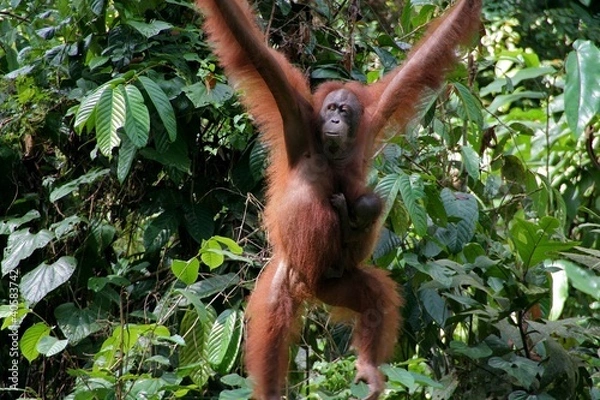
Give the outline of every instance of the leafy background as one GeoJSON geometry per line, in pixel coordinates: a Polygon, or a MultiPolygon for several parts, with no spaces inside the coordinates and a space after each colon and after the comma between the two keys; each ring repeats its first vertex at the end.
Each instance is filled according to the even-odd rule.
{"type": "MultiPolygon", "coordinates": [[[[249,398],[250,389],[241,360],[245,300],[270,253],[261,223],[266,151],[204,40],[200,17],[188,0],[56,0],[2,0],[0,6],[0,244],[4,250],[1,263],[0,310],[2,343],[12,343],[10,332],[18,332],[18,356],[5,344],[0,348],[1,398],[76,399],[249,398]],[[18,360],[19,389],[10,389],[11,361],[18,360]]],[[[378,152],[369,182],[386,201],[384,229],[372,260],[402,284],[407,300],[404,329],[393,359],[382,368],[388,380],[385,399],[600,399],[599,309],[600,305],[600,167],[598,138],[600,99],[599,6],[584,0],[527,1],[513,0],[485,2],[485,33],[480,44],[449,77],[448,83],[406,135],[390,139],[378,152]]],[[[370,83],[404,59],[408,48],[423,34],[426,24],[446,7],[435,1],[390,2],[382,0],[293,2],[264,0],[256,5],[272,42],[317,83],[327,79],[354,79],[370,83]]],[[[355,357],[349,347],[350,328],[330,321],[325,307],[308,305],[301,341],[292,350],[291,372],[286,390],[287,398],[342,399],[366,395],[366,385],[353,383],[355,357]]]]}

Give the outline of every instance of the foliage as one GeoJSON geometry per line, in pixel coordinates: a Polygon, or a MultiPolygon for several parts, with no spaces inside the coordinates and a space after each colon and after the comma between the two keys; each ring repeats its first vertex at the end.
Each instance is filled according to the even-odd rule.
{"type": "MultiPolygon", "coordinates": [[[[249,398],[252,389],[241,362],[244,301],[269,252],[260,224],[264,164],[267,154],[205,42],[192,4],[187,1],[11,1],[0,8],[0,187],[0,242],[4,250],[1,263],[0,312],[3,346],[0,352],[2,376],[18,376],[0,383],[2,397],[90,399],[119,398],[249,398]]],[[[541,32],[531,5],[489,4],[486,10],[486,35],[469,60],[473,68],[457,67],[444,90],[429,102],[408,134],[390,139],[379,149],[370,182],[386,204],[382,234],[372,260],[378,267],[388,269],[405,290],[404,331],[393,359],[381,368],[388,380],[385,398],[419,398],[600,399],[599,310],[600,300],[600,182],[597,133],[599,126],[597,19],[589,2],[566,1],[587,36],[571,25],[557,24],[541,32]],[[554,54],[532,44],[552,43],[554,54]]],[[[428,2],[404,2],[403,9],[376,1],[363,2],[360,15],[335,0],[310,2],[262,1],[257,8],[269,20],[270,40],[317,83],[330,78],[372,82],[403,59],[427,22],[441,10],[428,2]]],[[[331,322],[323,307],[309,306],[301,342],[294,349],[287,398],[344,398],[365,396],[367,387],[355,382],[349,327],[331,322]]]]}

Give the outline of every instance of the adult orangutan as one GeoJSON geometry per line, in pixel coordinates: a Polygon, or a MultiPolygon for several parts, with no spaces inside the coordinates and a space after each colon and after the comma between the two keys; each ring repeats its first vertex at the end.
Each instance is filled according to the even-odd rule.
{"type": "Polygon", "coordinates": [[[329,82],[322,85],[312,94],[305,76],[290,64],[283,55],[268,47],[246,0],[197,0],[197,4],[206,17],[204,28],[229,79],[241,93],[242,102],[255,119],[271,150],[265,220],[273,250],[273,257],[260,276],[247,308],[246,366],[255,383],[255,396],[260,399],[279,399],[286,375],[290,342],[297,331],[299,308],[303,301],[316,298],[330,305],[350,310],[356,317],[353,345],[358,351],[357,378],[369,384],[369,399],[376,399],[384,388],[384,379],[377,367],[392,353],[400,323],[399,309],[402,302],[396,284],[385,271],[364,265],[364,261],[370,254],[378,232],[376,221],[381,211],[380,199],[366,189],[366,176],[376,137],[390,124],[401,133],[416,112],[419,98],[426,90],[440,88],[446,72],[454,65],[457,45],[468,43],[479,27],[481,0],[462,0],[432,27],[404,64],[369,86],[356,83],[329,82]]]}

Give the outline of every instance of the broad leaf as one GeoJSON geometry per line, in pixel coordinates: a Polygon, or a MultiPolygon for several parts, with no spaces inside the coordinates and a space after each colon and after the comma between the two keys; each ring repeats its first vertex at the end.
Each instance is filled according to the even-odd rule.
{"type": "Polygon", "coordinates": [[[132,165],[134,160],[137,153],[137,148],[133,143],[128,137],[124,137],[119,148],[118,156],[117,173],[117,177],[120,183],[124,182],[129,174],[132,165]]]}
{"type": "Polygon", "coordinates": [[[418,235],[424,236],[427,228],[427,214],[423,202],[425,198],[425,194],[422,183],[418,175],[409,176],[402,171],[398,176],[398,187],[405,205],[408,211],[416,231],[418,235]]]}
{"type": "Polygon", "coordinates": [[[52,190],[50,194],[49,199],[51,202],[55,202],[60,199],[68,195],[78,189],[79,186],[83,184],[90,184],[94,182],[98,179],[110,173],[110,169],[104,169],[100,170],[94,169],[85,174],[63,185],[52,190]]]}
{"type": "Polygon", "coordinates": [[[109,85],[102,85],[89,95],[83,99],[76,114],[75,119],[74,126],[77,133],[81,134],[84,127],[93,127],[96,123],[96,107],[105,90],[109,89],[109,85]]]}
{"type": "Polygon", "coordinates": [[[171,265],[171,269],[176,278],[180,280],[187,285],[194,283],[198,279],[198,275],[200,264],[199,260],[195,257],[194,257],[187,261],[179,260],[173,260],[171,265]]]}
{"type": "Polygon", "coordinates": [[[143,242],[145,247],[148,252],[153,252],[158,251],[161,247],[165,245],[172,235],[177,232],[177,229],[179,225],[179,219],[175,211],[170,210],[162,213],[152,220],[146,228],[144,232],[143,242]]]}
{"type": "Polygon", "coordinates": [[[598,300],[600,300],[600,277],[591,271],[579,267],[573,263],[565,261],[563,261],[567,276],[574,287],[579,290],[593,297],[598,300]]]}
{"type": "Polygon", "coordinates": [[[75,344],[92,334],[99,331],[102,327],[98,322],[99,317],[98,312],[95,312],[89,309],[80,309],[73,303],[65,303],[58,306],[54,311],[55,316],[59,327],[66,338],[73,344],[75,344]]]}
{"type": "Polygon", "coordinates": [[[451,252],[456,253],[460,252],[463,248],[472,238],[475,232],[475,229],[479,214],[478,205],[476,199],[471,195],[467,193],[455,192],[445,187],[441,193],[441,198],[448,217],[450,221],[457,220],[457,222],[449,222],[445,228],[440,228],[436,233],[436,237],[442,243],[446,245],[451,252]]]}
{"type": "Polygon", "coordinates": [[[126,85],[122,91],[124,96],[126,107],[126,115],[124,129],[127,136],[136,147],[139,148],[146,146],[149,137],[150,127],[150,118],[148,109],[145,104],[143,96],[137,87],[133,85],[126,85]]]}
{"type": "Polygon", "coordinates": [[[37,349],[37,345],[42,338],[48,336],[50,332],[50,327],[42,322],[40,322],[33,325],[26,330],[23,334],[19,342],[19,347],[24,357],[30,362],[37,358],[39,356],[39,352],[37,349]]]}
{"type": "Polygon", "coordinates": [[[216,275],[213,277],[195,283],[189,286],[188,290],[192,292],[202,299],[224,291],[229,287],[239,284],[240,278],[237,274],[231,273],[223,275],[216,275]]]}
{"type": "Polygon", "coordinates": [[[36,303],[45,297],[51,291],[68,281],[75,269],[77,263],[74,257],[64,256],[51,265],[43,263],[30,272],[24,275],[21,281],[20,286],[22,297],[31,304],[36,303]]]}
{"type": "Polygon", "coordinates": [[[453,85],[456,89],[456,93],[460,99],[463,107],[464,113],[464,117],[473,123],[480,128],[483,126],[483,121],[482,108],[480,103],[477,98],[473,95],[469,89],[460,83],[454,82],[453,85]]]}
{"type": "Polygon", "coordinates": [[[565,112],[569,126],[573,133],[578,137],[581,135],[588,124],[595,115],[600,112],[600,86],[598,83],[598,71],[600,71],[600,50],[590,41],[585,41],[577,40],[574,45],[575,51],[570,53],[567,59],[566,66],[567,71],[565,89],[565,112]]]}
{"type": "Polygon", "coordinates": [[[193,104],[195,108],[199,108],[204,107],[210,104],[214,104],[219,105],[230,99],[234,93],[233,89],[228,85],[221,83],[217,83],[211,88],[201,81],[192,85],[183,88],[183,90],[186,95],[193,104]]]}
{"type": "Polygon", "coordinates": [[[121,86],[114,88],[109,88],[103,92],[98,102],[96,110],[96,136],[99,149],[102,154],[109,158],[112,158],[112,150],[120,144],[120,139],[117,131],[124,126],[126,117],[126,109],[125,100],[121,86]]]}
{"type": "Polygon", "coordinates": [[[141,21],[132,20],[128,20],[126,25],[129,25],[135,29],[145,37],[150,38],[159,34],[162,30],[171,29],[173,25],[164,21],[154,20],[150,23],[146,23],[141,21]]]}
{"type": "Polygon", "coordinates": [[[521,259],[526,269],[535,265],[547,259],[550,259],[556,256],[559,251],[571,249],[575,244],[575,242],[565,242],[552,238],[559,226],[559,221],[555,218],[547,216],[542,218],[538,224],[518,218],[515,219],[510,230],[510,236],[521,259]]]}
{"type": "Polygon", "coordinates": [[[468,174],[477,182],[480,178],[480,159],[477,153],[472,147],[468,146],[462,146],[461,150],[462,158],[464,164],[468,174]]]}
{"type": "Polygon", "coordinates": [[[0,235],[8,235],[14,232],[17,228],[26,223],[39,218],[41,214],[36,210],[31,210],[21,217],[9,217],[4,219],[0,221],[0,235]]]}
{"type": "Polygon", "coordinates": [[[140,75],[139,80],[147,93],[151,101],[155,107],[159,117],[168,133],[169,138],[172,143],[177,137],[177,126],[173,108],[167,96],[160,86],[151,79],[140,75]]]}
{"type": "Polygon", "coordinates": [[[41,338],[37,344],[37,348],[38,352],[48,357],[52,356],[59,353],[65,349],[69,342],[68,340],[60,340],[55,337],[51,336],[46,336],[41,338]]]}
{"type": "Polygon", "coordinates": [[[8,238],[7,246],[5,248],[2,263],[2,274],[3,276],[17,267],[21,260],[25,259],[32,255],[35,250],[45,247],[54,238],[54,234],[48,230],[42,230],[35,234],[30,233],[28,229],[24,229],[12,233],[8,238]]]}
{"type": "Polygon", "coordinates": [[[184,315],[180,325],[180,335],[184,338],[186,345],[179,350],[179,367],[181,371],[188,372],[190,377],[194,383],[200,387],[203,387],[210,377],[214,373],[208,362],[208,357],[207,344],[212,326],[216,318],[213,307],[207,307],[208,313],[204,316],[200,316],[192,310],[188,310],[184,315]]]}
{"type": "Polygon", "coordinates": [[[240,346],[242,337],[242,314],[234,310],[227,309],[217,317],[212,327],[207,345],[208,358],[212,368],[223,376],[231,370],[235,363],[240,350],[240,346]]]}

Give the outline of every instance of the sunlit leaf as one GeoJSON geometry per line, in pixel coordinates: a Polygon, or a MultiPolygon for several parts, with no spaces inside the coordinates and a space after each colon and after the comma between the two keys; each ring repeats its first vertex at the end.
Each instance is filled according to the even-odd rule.
{"type": "Polygon", "coordinates": [[[227,373],[232,369],[240,351],[242,335],[242,315],[237,311],[231,309],[227,309],[216,318],[210,333],[207,345],[208,359],[213,369],[222,375],[227,373]]]}
{"type": "Polygon", "coordinates": [[[20,286],[22,296],[30,303],[36,303],[45,297],[48,293],[57,288],[68,280],[75,270],[77,263],[74,257],[64,256],[53,263],[49,265],[45,263],[41,264],[33,270],[24,275],[21,281],[20,286]]]}
{"type": "Polygon", "coordinates": [[[54,239],[54,234],[48,230],[42,230],[35,234],[30,233],[28,229],[22,229],[9,235],[7,244],[5,248],[1,265],[2,265],[2,275],[4,276],[18,266],[21,260],[25,259],[32,255],[35,250],[45,247],[50,241],[54,239]]]}
{"type": "Polygon", "coordinates": [[[50,332],[50,327],[43,322],[39,322],[34,324],[25,331],[19,341],[19,349],[21,350],[21,354],[30,362],[37,358],[40,354],[37,349],[37,345],[42,338],[48,336],[50,332]]]}
{"type": "Polygon", "coordinates": [[[600,85],[598,85],[598,71],[600,71],[600,50],[590,41],[577,40],[573,46],[575,51],[570,53],[566,62],[565,107],[565,112],[569,126],[572,131],[576,136],[580,136],[587,125],[596,114],[600,112],[600,85]]]}
{"type": "Polygon", "coordinates": [[[98,102],[96,110],[96,135],[98,146],[102,154],[110,158],[112,157],[112,150],[120,144],[120,139],[117,131],[124,126],[126,117],[126,108],[125,99],[120,87],[115,88],[109,88],[103,92],[98,102]]]}

